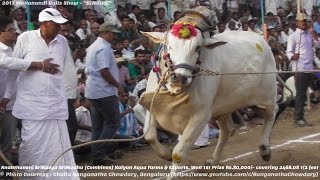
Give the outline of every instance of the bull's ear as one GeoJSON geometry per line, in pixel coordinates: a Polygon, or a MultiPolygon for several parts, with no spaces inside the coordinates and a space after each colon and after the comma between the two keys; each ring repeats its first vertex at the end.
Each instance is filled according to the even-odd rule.
{"type": "Polygon", "coordinates": [[[206,39],[204,45],[204,47],[209,49],[213,49],[219,46],[225,45],[227,42],[221,41],[219,41],[215,39],[206,39]]]}
{"type": "Polygon", "coordinates": [[[144,32],[140,31],[141,34],[147,37],[152,41],[155,43],[161,43],[162,39],[163,39],[164,33],[160,32],[144,32]]]}

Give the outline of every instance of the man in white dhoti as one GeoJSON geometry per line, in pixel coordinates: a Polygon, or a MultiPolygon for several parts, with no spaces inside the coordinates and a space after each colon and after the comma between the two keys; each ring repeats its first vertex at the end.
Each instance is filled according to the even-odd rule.
{"type": "MultiPolygon", "coordinates": [[[[206,147],[210,144],[209,139],[209,125],[207,124],[200,135],[199,136],[195,143],[192,145],[191,149],[198,149],[206,147]]],[[[179,135],[178,140],[180,140],[181,135],[179,135]]]]}
{"type": "Polygon", "coordinates": [[[194,144],[193,143],[192,149],[197,149],[205,147],[207,147],[209,143],[209,125],[207,124],[198,138],[194,144]]]}
{"type": "MultiPolygon", "coordinates": [[[[16,39],[16,32],[14,26],[13,20],[6,16],[0,16],[0,101],[1,99],[0,106],[0,150],[10,159],[13,136],[15,131],[15,119],[11,113],[11,109],[13,106],[14,100],[10,102],[5,105],[2,101],[5,91],[7,79],[7,69],[24,70],[41,70],[49,72],[55,74],[58,70],[55,64],[50,63],[48,59],[42,62],[33,62],[17,58],[12,58],[13,49],[12,48],[15,43],[16,39]],[[53,69],[53,71],[50,70],[53,69]]],[[[0,158],[0,166],[3,164],[0,158]]]]}
{"type": "MultiPolygon", "coordinates": [[[[22,130],[21,135],[22,139],[22,143],[19,150],[19,165],[22,166],[51,166],[55,159],[63,152],[71,147],[66,122],[68,115],[67,99],[65,93],[62,72],[66,62],[68,43],[64,37],[58,34],[60,28],[60,24],[67,22],[56,9],[46,8],[39,15],[40,29],[23,33],[18,38],[14,51],[13,56],[25,59],[38,59],[53,58],[52,62],[59,65],[60,73],[53,75],[37,71],[33,72],[29,72],[11,73],[13,78],[19,76],[19,80],[17,83],[17,92],[16,101],[13,108],[13,115],[22,120],[22,130]]],[[[77,173],[73,152],[69,151],[58,160],[54,167],[65,167],[61,168],[49,170],[46,179],[80,179],[74,174],[77,173]]],[[[36,173],[43,173],[44,169],[31,169],[25,171],[36,173]]],[[[23,176],[22,179],[44,179],[44,176],[30,177],[23,176]]],[[[7,84],[6,93],[10,95],[12,85],[7,84]]]]}

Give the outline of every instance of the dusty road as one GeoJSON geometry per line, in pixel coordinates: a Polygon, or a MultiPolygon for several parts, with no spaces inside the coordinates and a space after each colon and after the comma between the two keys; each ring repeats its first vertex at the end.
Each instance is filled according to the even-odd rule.
{"type": "MultiPolygon", "coordinates": [[[[291,114],[293,113],[291,108],[287,109],[280,117],[273,130],[271,138],[272,156],[270,162],[264,162],[260,157],[257,151],[259,143],[261,142],[262,126],[258,125],[247,129],[238,129],[234,135],[229,140],[223,152],[221,166],[223,170],[211,170],[219,167],[209,167],[210,170],[199,170],[190,172],[203,173],[244,173],[243,177],[230,177],[230,174],[223,177],[213,177],[216,179],[262,179],[265,177],[244,177],[257,175],[257,173],[288,173],[292,172],[297,173],[311,173],[308,175],[318,176],[320,163],[320,105],[318,105],[306,114],[306,118],[314,125],[310,127],[295,127],[292,123],[291,114]],[[258,170],[258,168],[272,168],[268,170],[258,170]],[[226,170],[227,166],[232,169],[226,170]],[[245,168],[240,170],[236,167],[245,168]]],[[[123,165],[123,168],[135,168],[124,170],[80,170],[81,173],[96,173],[103,172],[105,177],[89,177],[81,178],[86,180],[97,179],[163,179],[164,172],[168,174],[169,170],[161,170],[143,169],[146,168],[160,168],[169,167],[172,163],[161,159],[155,155],[152,149],[148,148],[137,152],[125,153],[124,157],[116,161],[113,167],[123,165]],[[143,174],[146,173],[156,173],[154,177],[150,178],[151,174],[143,174]],[[132,175],[136,175],[140,177],[128,177],[132,175]],[[126,177],[118,177],[125,174],[126,177]],[[127,174],[129,173],[136,173],[136,174],[127,174]]],[[[200,166],[210,157],[217,142],[217,139],[212,139],[209,147],[196,150],[189,150],[188,159],[182,164],[185,166],[200,166]]],[[[319,179],[310,177],[295,177],[293,173],[290,175],[294,177],[269,177],[269,179],[319,179]]],[[[177,179],[209,179],[209,177],[197,177],[181,178],[177,179]]],[[[82,166],[87,163],[81,163],[82,166]]],[[[211,174],[212,177],[217,174],[211,174]]],[[[261,175],[268,175],[266,174],[258,174],[261,175]]],[[[184,171],[187,173],[191,171],[184,171]]]]}

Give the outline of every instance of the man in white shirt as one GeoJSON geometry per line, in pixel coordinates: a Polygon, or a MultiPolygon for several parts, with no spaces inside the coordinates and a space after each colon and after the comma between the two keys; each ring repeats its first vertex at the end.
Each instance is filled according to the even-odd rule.
{"type": "Polygon", "coordinates": [[[133,13],[128,14],[129,17],[135,21],[136,24],[137,22],[137,15],[139,14],[140,10],[139,6],[135,5],[134,4],[131,8],[131,12],[133,13]]]}
{"type": "MultiPolygon", "coordinates": [[[[135,5],[139,6],[141,10],[145,11],[149,11],[150,10],[150,6],[152,2],[153,4],[154,0],[128,0],[127,3],[127,4],[134,5],[135,5]]],[[[131,7],[130,5],[129,7],[131,7]]]]}
{"type": "Polygon", "coordinates": [[[301,0],[301,10],[305,10],[305,12],[307,16],[308,19],[311,19],[311,17],[313,9],[314,2],[311,0],[301,0]]]}
{"type": "MultiPolygon", "coordinates": [[[[11,159],[11,155],[10,151],[12,146],[12,141],[15,134],[15,130],[17,125],[18,120],[17,119],[13,117],[11,111],[15,100],[15,96],[4,108],[7,110],[2,114],[0,114],[0,131],[4,133],[0,133],[0,148],[6,156],[10,159],[11,159]]],[[[12,48],[16,40],[16,34],[14,31],[14,27],[12,19],[11,19],[7,17],[0,17],[0,24],[1,22],[0,29],[0,52],[10,56],[12,56],[13,52],[12,48]],[[12,31],[10,30],[12,27],[12,31]]],[[[9,77],[7,77],[7,70],[3,69],[0,69],[0,99],[1,101],[5,93],[6,83],[9,79],[9,77]]],[[[0,164],[1,166],[1,162],[0,160],[0,164]]]]}
{"type": "Polygon", "coordinates": [[[91,33],[91,24],[92,24],[97,21],[97,15],[95,11],[91,9],[89,9],[85,11],[85,17],[87,24],[87,35],[90,35],[91,33]]]}
{"type": "MultiPolygon", "coordinates": [[[[63,75],[64,83],[66,94],[68,101],[68,109],[69,117],[67,121],[67,125],[69,133],[71,145],[74,145],[74,143],[77,131],[77,120],[76,118],[74,104],[76,100],[78,83],[77,82],[77,71],[73,58],[70,47],[68,47],[67,52],[67,56],[64,68],[63,75]]],[[[63,34],[66,34],[61,32],[59,33],[67,38],[69,38],[63,34]]]]}
{"type": "MultiPolygon", "coordinates": [[[[22,143],[19,149],[19,166],[29,166],[36,165],[51,166],[52,164],[60,154],[71,147],[66,122],[68,118],[67,100],[65,92],[62,72],[55,75],[46,74],[41,72],[21,72],[20,74],[15,74],[15,78],[19,75],[19,80],[17,84],[17,94],[16,101],[13,108],[13,115],[22,120],[22,130],[21,135],[22,139],[22,143]]],[[[59,70],[63,71],[67,62],[67,56],[68,42],[64,37],[58,34],[60,28],[60,24],[67,22],[56,9],[46,8],[39,15],[40,29],[23,33],[18,37],[13,56],[26,59],[36,59],[53,58],[53,62],[59,65],[59,70]]],[[[52,169],[48,173],[70,173],[71,176],[51,176],[45,178],[47,179],[79,179],[79,176],[73,176],[78,171],[71,169],[52,169]]],[[[75,167],[73,151],[69,151],[56,162],[55,166],[66,166],[75,167]]],[[[11,95],[12,85],[8,84],[6,94],[11,95]]],[[[42,172],[45,170],[29,169],[25,171],[34,173],[37,172],[42,172]]],[[[44,179],[41,176],[35,178],[44,179]]]]}
{"type": "Polygon", "coordinates": [[[320,42],[316,34],[313,30],[309,28],[307,21],[307,16],[303,13],[299,13],[296,19],[297,21],[297,29],[293,34],[289,36],[287,46],[287,55],[289,60],[291,60],[292,68],[293,71],[296,71],[295,76],[296,96],[295,101],[294,122],[296,126],[301,127],[311,126],[312,124],[307,121],[304,117],[304,110],[306,99],[307,99],[306,94],[308,86],[312,85],[312,81],[315,75],[312,73],[305,73],[302,71],[307,71],[314,70],[314,52],[313,47],[320,47],[320,42]]]}
{"type": "MultiPolygon", "coordinates": [[[[234,12],[232,13],[232,17],[231,22],[232,20],[235,24],[235,26],[237,30],[240,29],[241,26],[239,14],[238,12],[234,12]]],[[[226,27],[229,28],[229,24],[227,24],[226,27]]]]}
{"type": "Polygon", "coordinates": [[[275,15],[277,15],[277,4],[275,0],[266,0],[265,2],[266,14],[270,12],[271,12],[275,15]]]}
{"type": "Polygon", "coordinates": [[[80,25],[79,29],[76,30],[75,34],[82,40],[86,39],[87,35],[88,37],[87,28],[87,24],[86,20],[82,19],[81,21],[80,19],[80,25]]]}
{"type": "Polygon", "coordinates": [[[222,0],[210,0],[210,9],[217,11],[218,13],[222,13],[223,9],[222,5],[224,1],[222,0]]]}
{"type": "Polygon", "coordinates": [[[56,65],[51,63],[47,60],[43,62],[33,62],[17,58],[12,58],[13,50],[13,46],[16,40],[16,34],[13,22],[11,18],[4,16],[0,16],[0,101],[1,99],[0,106],[0,149],[10,160],[10,152],[12,145],[13,136],[15,131],[16,124],[15,119],[12,115],[11,111],[12,109],[15,97],[10,102],[7,100],[2,100],[5,93],[6,82],[11,80],[7,75],[7,70],[4,68],[9,68],[17,70],[43,70],[55,74],[58,70],[56,65]],[[53,69],[53,71],[50,70],[53,69]]]}
{"type": "Polygon", "coordinates": [[[91,141],[91,137],[92,125],[91,117],[89,109],[90,107],[90,102],[84,98],[82,98],[77,100],[77,105],[80,106],[76,108],[76,116],[78,123],[79,128],[78,129],[76,136],[76,144],[80,144],[85,143],[91,141]]]}

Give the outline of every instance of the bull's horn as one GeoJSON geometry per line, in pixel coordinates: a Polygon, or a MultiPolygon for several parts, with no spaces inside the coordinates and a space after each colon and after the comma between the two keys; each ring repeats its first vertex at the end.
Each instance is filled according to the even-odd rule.
{"type": "Polygon", "coordinates": [[[214,28],[212,24],[209,19],[202,14],[198,12],[189,10],[182,13],[181,18],[175,23],[187,23],[195,25],[197,28],[203,32],[211,30],[215,29],[214,28]]]}

